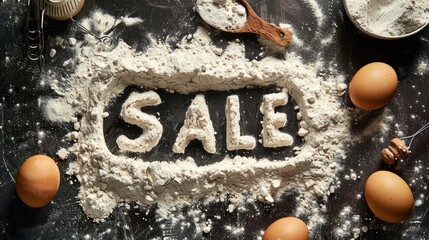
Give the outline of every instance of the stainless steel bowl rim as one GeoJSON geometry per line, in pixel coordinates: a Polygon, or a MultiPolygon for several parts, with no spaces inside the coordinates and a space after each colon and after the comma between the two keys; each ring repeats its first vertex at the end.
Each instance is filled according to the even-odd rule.
{"type": "Polygon", "coordinates": [[[353,17],[350,13],[348,8],[347,1],[349,0],[343,0],[343,3],[346,13],[351,21],[359,30],[368,35],[375,38],[387,40],[393,40],[405,38],[413,35],[417,33],[426,27],[429,23],[429,22],[426,23],[417,29],[411,32],[401,35],[393,36],[389,36],[377,34],[369,31],[361,26],[353,17]]]}

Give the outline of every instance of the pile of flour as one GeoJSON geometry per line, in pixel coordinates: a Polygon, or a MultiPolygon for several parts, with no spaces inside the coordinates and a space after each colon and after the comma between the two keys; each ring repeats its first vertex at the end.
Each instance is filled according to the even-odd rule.
{"type": "Polygon", "coordinates": [[[414,31],[418,29],[428,22],[429,22],[429,1],[413,0],[346,0],[345,3],[350,15],[359,25],[363,29],[374,34],[384,36],[400,36],[414,31]]]}
{"type": "MultiPolygon", "coordinates": [[[[244,46],[238,42],[232,42],[224,49],[215,46],[206,30],[198,29],[195,33],[183,38],[173,49],[169,44],[153,41],[145,52],[137,52],[120,39],[114,49],[104,45],[89,35],[85,35],[85,41],[75,43],[76,57],[69,63],[75,71],[63,83],[49,78],[56,74],[50,72],[44,81],[49,82],[52,88],[60,97],[48,100],[46,107],[47,117],[53,121],[71,122],[75,130],[64,137],[73,144],[68,150],[77,157],[67,172],[76,176],[80,183],[79,199],[84,212],[96,222],[105,220],[120,202],[135,202],[144,208],[157,204],[159,218],[169,219],[178,208],[200,201],[206,204],[223,199],[230,199],[232,208],[256,200],[275,203],[285,191],[293,191],[299,194],[295,212],[295,216],[306,216],[310,229],[324,222],[324,201],[334,189],[333,185],[339,167],[338,160],[345,157],[345,142],[350,139],[347,115],[341,106],[340,96],[344,94],[346,87],[341,76],[319,76],[320,62],[304,64],[294,53],[289,53],[282,59],[267,56],[259,61],[246,59],[244,46]],[[198,166],[193,158],[167,159],[149,162],[144,159],[112,154],[106,145],[103,132],[103,120],[110,116],[105,110],[130,84],[153,89],[161,88],[185,94],[209,90],[220,91],[244,88],[248,86],[279,86],[279,94],[288,93],[295,101],[300,128],[299,134],[304,140],[301,146],[292,148],[296,155],[290,158],[270,159],[260,159],[239,156],[232,158],[227,156],[221,161],[205,166],[198,166]]],[[[106,32],[114,25],[114,17],[96,12],[82,23],[89,29],[106,32]]]]}

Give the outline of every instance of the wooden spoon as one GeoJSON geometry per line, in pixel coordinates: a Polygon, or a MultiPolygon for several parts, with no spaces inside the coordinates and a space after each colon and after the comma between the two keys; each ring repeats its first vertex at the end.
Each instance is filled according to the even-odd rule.
{"type": "MultiPolygon", "coordinates": [[[[209,23],[208,24],[215,28],[219,29],[226,32],[237,33],[252,33],[256,34],[261,35],[271,40],[275,43],[283,47],[288,46],[292,40],[292,34],[290,31],[271,24],[265,21],[258,16],[254,11],[246,0],[236,0],[239,2],[245,7],[247,14],[247,20],[245,24],[242,28],[236,29],[222,29],[209,23]]],[[[204,16],[202,16],[202,17],[204,21],[204,16]]]]}

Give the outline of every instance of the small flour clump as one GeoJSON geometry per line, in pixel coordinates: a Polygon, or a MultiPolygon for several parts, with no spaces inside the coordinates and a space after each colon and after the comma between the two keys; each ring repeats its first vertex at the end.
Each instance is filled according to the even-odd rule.
{"type": "Polygon", "coordinates": [[[352,19],[359,24],[360,27],[371,33],[383,36],[400,36],[414,31],[418,29],[428,22],[429,22],[429,1],[415,0],[417,1],[401,0],[346,0],[345,2],[349,13],[352,19]]]}
{"type": "Polygon", "coordinates": [[[123,23],[127,26],[132,26],[138,24],[143,23],[143,20],[141,18],[131,17],[124,17],[121,19],[123,23]]]}
{"type": "Polygon", "coordinates": [[[196,7],[197,11],[206,23],[216,28],[223,30],[234,30],[242,28],[246,23],[247,19],[247,15],[246,10],[243,5],[235,0],[197,0],[196,7]]]}
{"type": "MultiPolygon", "coordinates": [[[[277,202],[287,190],[298,194],[295,215],[307,217],[310,230],[323,223],[324,206],[339,168],[337,162],[345,157],[346,141],[350,139],[348,112],[342,108],[340,97],[346,88],[345,84],[336,77],[320,76],[320,63],[305,63],[291,51],[285,59],[268,56],[259,60],[250,60],[245,57],[244,45],[239,42],[230,42],[220,54],[206,30],[198,28],[191,38],[185,37],[172,48],[168,43],[152,41],[144,52],[138,52],[120,39],[112,48],[107,47],[88,36],[85,42],[76,42],[76,57],[72,61],[74,72],[66,78],[67,84],[61,84],[53,79],[45,79],[60,96],[47,102],[48,119],[76,124],[76,116],[79,116],[79,127],[65,136],[72,144],[68,151],[74,153],[76,158],[69,166],[68,173],[76,176],[80,183],[79,200],[84,212],[96,222],[102,221],[109,216],[120,202],[134,202],[145,208],[157,204],[159,218],[170,219],[178,209],[199,201],[204,205],[234,196],[229,211],[256,199],[265,202],[277,202]],[[287,124],[286,115],[274,113],[273,108],[287,103],[290,95],[295,102],[303,143],[294,150],[295,156],[270,159],[259,159],[252,157],[237,156],[232,158],[227,155],[221,160],[208,165],[198,166],[195,159],[188,157],[181,159],[162,159],[150,161],[140,157],[131,158],[122,153],[114,154],[109,150],[104,138],[103,120],[110,115],[105,110],[130,84],[153,90],[140,94],[134,93],[122,108],[121,115],[127,122],[156,122],[155,118],[148,118],[144,115],[126,113],[148,105],[157,105],[161,100],[157,98],[156,89],[160,88],[185,94],[198,92],[187,112],[185,121],[176,141],[175,152],[184,152],[190,136],[200,140],[208,152],[216,152],[213,136],[215,136],[203,91],[223,91],[253,87],[278,86],[278,92],[266,95],[261,107],[263,113],[272,113],[266,124],[276,129],[287,124]],[[56,106],[59,102],[65,106],[54,112],[49,106],[56,106]],[[137,116],[138,120],[128,117],[137,116]]],[[[152,126],[155,135],[143,136],[132,143],[123,137],[118,143],[124,151],[148,151],[157,144],[160,127],[152,126]]],[[[114,18],[106,14],[96,14],[82,21],[91,29],[107,32],[113,25],[114,18]]],[[[256,139],[250,136],[240,139],[237,126],[233,124],[229,132],[230,148],[253,149],[256,139]]],[[[237,123],[238,99],[231,95],[227,120],[237,123]]],[[[274,134],[277,140],[291,144],[293,138],[267,128],[266,134],[274,134]]],[[[203,228],[202,232],[210,230],[211,223],[203,228]]],[[[278,142],[268,143],[274,147],[278,142]]]]}

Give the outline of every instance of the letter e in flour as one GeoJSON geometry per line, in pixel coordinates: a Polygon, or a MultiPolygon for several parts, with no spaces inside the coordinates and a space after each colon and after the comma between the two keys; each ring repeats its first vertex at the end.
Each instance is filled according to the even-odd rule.
{"type": "Polygon", "coordinates": [[[197,139],[201,141],[204,148],[207,152],[211,153],[215,153],[216,149],[215,144],[216,144],[214,128],[209,114],[208,107],[205,101],[204,95],[198,94],[193,100],[190,106],[188,107],[183,125],[179,132],[175,142],[173,146],[173,152],[178,153],[184,153],[186,148],[191,140],[197,139]]]}
{"type": "Polygon", "coordinates": [[[130,94],[129,98],[123,103],[120,115],[124,120],[126,122],[137,126],[143,129],[143,134],[135,139],[130,139],[123,135],[119,136],[116,141],[120,149],[122,150],[134,152],[147,152],[157,145],[163,133],[163,126],[156,117],[142,112],[141,109],[146,106],[155,106],[160,104],[161,100],[158,94],[152,91],[142,93],[134,92],[130,94]]]}
{"type": "Polygon", "coordinates": [[[286,91],[282,91],[284,92],[278,93],[268,94],[263,96],[263,102],[261,106],[260,110],[263,115],[263,131],[262,129],[263,145],[265,147],[270,147],[274,148],[277,147],[290,146],[293,144],[293,140],[292,136],[286,133],[281,132],[279,129],[285,126],[287,122],[287,117],[285,113],[277,113],[274,111],[276,107],[286,105],[288,101],[288,95],[286,91]]]}

